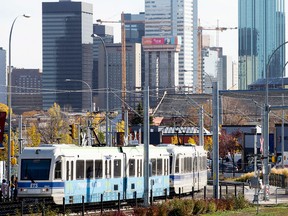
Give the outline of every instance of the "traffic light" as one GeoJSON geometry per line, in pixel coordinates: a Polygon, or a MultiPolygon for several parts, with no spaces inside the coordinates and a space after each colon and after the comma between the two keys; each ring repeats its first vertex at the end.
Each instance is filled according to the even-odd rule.
{"type": "Polygon", "coordinates": [[[70,126],[69,124],[69,135],[73,138],[71,139],[75,139],[77,134],[77,128],[75,124],[71,124],[70,126]]]}

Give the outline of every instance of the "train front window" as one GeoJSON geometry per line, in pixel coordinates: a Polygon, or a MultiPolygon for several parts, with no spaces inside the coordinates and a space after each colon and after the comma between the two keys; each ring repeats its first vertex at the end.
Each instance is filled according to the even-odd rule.
{"type": "Polygon", "coordinates": [[[36,180],[49,180],[49,175],[51,163],[51,159],[22,159],[21,162],[21,180],[29,180],[32,182],[34,182],[36,180]]]}

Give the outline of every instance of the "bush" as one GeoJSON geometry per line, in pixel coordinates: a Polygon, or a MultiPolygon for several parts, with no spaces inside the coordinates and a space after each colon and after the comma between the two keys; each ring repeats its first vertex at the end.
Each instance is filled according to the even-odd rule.
{"type": "Polygon", "coordinates": [[[247,201],[243,195],[239,195],[235,197],[234,200],[234,209],[236,210],[246,208],[250,206],[250,204],[248,200],[247,201]]]}
{"type": "Polygon", "coordinates": [[[208,200],[207,205],[207,211],[206,209],[207,213],[213,213],[217,211],[217,206],[214,199],[210,199],[212,200],[208,200]]]}
{"type": "Polygon", "coordinates": [[[193,214],[200,214],[206,212],[206,200],[197,200],[195,203],[195,205],[193,210],[193,214]]]}
{"type": "Polygon", "coordinates": [[[194,204],[194,200],[184,199],[186,200],[174,199],[167,204],[170,206],[170,210],[168,215],[191,215],[193,212],[194,204]]]}

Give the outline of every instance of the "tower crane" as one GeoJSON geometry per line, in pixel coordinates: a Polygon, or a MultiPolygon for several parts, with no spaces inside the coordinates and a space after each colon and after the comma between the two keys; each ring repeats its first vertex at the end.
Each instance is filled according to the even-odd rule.
{"type": "Polygon", "coordinates": [[[123,111],[125,107],[126,97],[126,85],[127,87],[126,80],[126,39],[125,24],[145,24],[145,20],[125,20],[124,13],[123,11],[121,14],[121,20],[117,21],[104,21],[100,19],[97,19],[96,22],[101,23],[120,23],[121,25],[121,44],[122,54],[121,58],[122,70],[122,93],[122,109],[123,111]]]}
{"type": "MultiPolygon", "coordinates": [[[[217,27],[206,27],[200,26],[200,21],[199,19],[198,34],[197,32],[198,42],[198,75],[198,84],[199,88],[198,89],[198,93],[202,93],[203,91],[203,74],[202,69],[203,71],[202,64],[203,58],[202,54],[203,42],[203,30],[213,30],[218,32],[216,33],[222,32],[228,30],[233,30],[238,28],[236,27],[219,27],[217,21],[217,27]]],[[[217,33],[217,39],[216,43],[218,47],[219,45],[219,37],[217,33]]]]}

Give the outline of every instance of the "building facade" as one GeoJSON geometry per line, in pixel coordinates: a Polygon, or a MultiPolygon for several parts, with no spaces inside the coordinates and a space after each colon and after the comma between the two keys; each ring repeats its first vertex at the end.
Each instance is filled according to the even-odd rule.
{"type": "Polygon", "coordinates": [[[92,81],[93,57],[93,39],[91,36],[93,32],[93,9],[92,4],[81,2],[73,2],[69,0],[61,0],[58,2],[42,2],[42,32],[43,70],[43,108],[48,110],[55,102],[63,108],[77,112],[90,110],[91,105],[92,81]]]}
{"type": "Polygon", "coordinates": [[[247,89],[249,84],[250,84],[261,78],[281,77],[284,64],[285,64],[285,46],[281,46],[285,41],[285,27],[284,0],[238,0],[238,11],[239,20],[238,18],[239,35],[238,39],[239,55],[239,64],[238,68],[239,72],[239,89],[247,89]],[[278,50],[274,53],[277,48],[278,50]]]}
{"type": "Polygon", "coordinates": [[[4,50],[1,46],[0,49],[0,77],[1,75],[0,84],[0,103],[7,104],[7,79],[6,62],[6,50],[4,50]]]}
{"type": "Polygon", "coordinates": [[[178,82],[179,87],[192,89],[193,84],[197,83],[197,68],[198,63],[197,49],[198,41],[197,37],[198,5],[198,0],[177,0],[173,1],[163,0],[154,0],[156,1],[145,0],[145,36],[150,37],[157,36],[163,37],[180,36],[182,40],[182,43],[179,54],[179,75],[178,82]]]}
{"type": "Polygon", "coordinates": [[[11,98],[11,104],[13,109],[13,113],[20,114],[26,111],[38,110],[42,110],[42,74],[39,69],[21,69],[13,68],[12,73],[11,82],[12,86],[11,89],[12,93],[11,98]]]}
{"type": "MultiPolygon", "coordinates": [[[[123,100],[122,87],[122,46],[119,42],[115,44],[106,44],[107,53],[108,57],[109,73],[108,77],[109,91],[109,111],[117,111],[121,110],[124,102],[123,100]]],[[[135,109],[140,101],[140,97],[139,96],[141,88],[141,44],[135,43],[130,44],[126,44],[126,92],[124,100],[130,106],[135,109]]],[[[105,65],[105,61],[99,61],[98,70],[98,87],[101,91],[98,95],[96,99],[96,106],[101,110],[106,110],[106,91],[103,90],[106,89],[106,82],[103,80],[106,80],[105,65]]],[[[105,59],[105,53],[102,45],[99,48],[99,59],[105,59]]]]}

